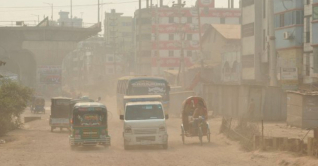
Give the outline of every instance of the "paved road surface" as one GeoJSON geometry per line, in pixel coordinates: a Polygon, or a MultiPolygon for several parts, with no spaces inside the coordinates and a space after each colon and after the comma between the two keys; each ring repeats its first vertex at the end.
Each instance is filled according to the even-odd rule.
{"type": "MultiPolygon", "coordinates": [[[[122,128],[122,122],[116,117],[116,108],[114,99],[108,99],[105,103],[114,116],[109,120],[109,130],[112,137],[112,144],[109,148],[99,147],[85,147],[72,151],[69,146],[68,141],[68,131],[57,131],[51,134],[48,122],[49,113],[43,115],[39,115],[43,119],[25,124],[24,129],[14,131],[8,134],[15,139],[14,141],[0,146],[0,166],[67,166],[71,165],[78,166],[89,166],[87,165],[102,166],[126,166],[130,165],[143,166],[173,166],[177,165],[184,166],[207,166],[262,166],[283,165],[286,163],[295,163],[300,162],[307,161],[307,158],[296,158],[290,155],[283,153],[245,152],[241,150],[238,143],[227,140],[222,134],[218,134],[220,119],[214,119],[210,120],[212,128],[212,138],[211,143],[207,143],[206,138],[204,145],[200,146],[198,138],[186,138],[186,145],[182,145],[180,134],[180,126],[181,120],[178,118],[170,118],[167,122],[169,137],[169,147],[167,151],[159,147],[148,147],[125,151],[123,147],[122,128]]],[[[28,110],[24,114],[24,116],[32,115],[28,110]]]]}

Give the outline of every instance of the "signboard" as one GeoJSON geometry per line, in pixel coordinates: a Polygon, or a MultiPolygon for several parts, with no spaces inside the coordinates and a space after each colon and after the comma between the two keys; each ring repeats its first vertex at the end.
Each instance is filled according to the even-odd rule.
{"type": "Polygon", "coordinates": [[[152,81],[143,80],[141,81],[137,81],[131,84],[133,88],[134,87],[164,87],[166,86],[164,82],[160,82],[152,81]]]}
{"type": "Polygon", "coordinates": [[[205,7],[214,8],[215,7],[215,3],[214,0],[198,0],[200,8],[201,7],[205,7]]]}
{"type": "MultiPolygon", "coordinates": [[[[169,68],[170,67],[179,67],[180,65],[180,58],[172,58],[168,57],[170,58],[159,58],[159,59],[157,62],[157,58],[152,58],[152,67],[157,67],[157,65],[158,61],[159,61],[158,67],[159,66],[160,67],[165,67],[169,68]]],[[[188,67],[192,66],[193,64],[190,60],[190,59],[186,57],[184,58],[185,62],[185,66],[188,67]]]]}
{"type": "Polygon", "coordinates": [[[281,71],[281,80],[297,80],[298,82],[298,69],[295,67],[285,67],[283,68],[282,66],[281,71]]]}
{"type": "Polygon", "coordinates": [[[38,72],[39,80],[41,84],[61,84],[61,79],[62,71],[61,66],[47,65],[49,66],[42,66],[38,67],[38,72]]]}

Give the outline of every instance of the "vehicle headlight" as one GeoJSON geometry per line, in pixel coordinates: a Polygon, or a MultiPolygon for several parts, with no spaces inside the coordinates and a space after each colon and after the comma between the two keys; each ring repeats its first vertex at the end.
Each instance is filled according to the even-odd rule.
{"type": "Polygon", "coordinates": [[[160,128],[159,126],[159,132],[165,132],[166,130],[165,126],[161,126],[160,128]]]}
{"type": "Polygon", "coordinates": [[[132,130],[130,126],[126,126],[128,127],[125,127],[125,133],[132,133],[132,130]]]}

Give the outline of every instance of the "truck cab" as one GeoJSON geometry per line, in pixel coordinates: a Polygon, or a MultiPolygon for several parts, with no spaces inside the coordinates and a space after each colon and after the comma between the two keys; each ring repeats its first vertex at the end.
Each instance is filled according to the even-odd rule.
{"type": "Polygon", "coordinates": [[[166,125],[166,119],[168,119],[168,115],[165,115],[165,112],[162,103],[158,101],[144,101],[142,102],[132,102],[126,103],[125,112],[124,116],[121,116],[121,118],[124,122],[123,130],[124,130],[123,134],[124,140],[124,147],[126,150],[135,145],[161,145],[164,149],[168,149],[168,137],[166,125]]]}

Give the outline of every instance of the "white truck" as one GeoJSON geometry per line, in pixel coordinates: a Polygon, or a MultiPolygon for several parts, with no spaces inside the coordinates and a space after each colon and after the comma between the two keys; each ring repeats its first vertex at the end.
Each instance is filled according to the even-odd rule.
{"type": "Polygon", "coordinates": [[[144,101],[140,102],[136,101],[137,102],[130,102],[126,103],[125,114],[120,116],[120,120],[124,120],[124,127],[123,125],[124,130],[123,134],[124,140],[124,146],[125,150],[129,149],[135,145],[162,145],[164,149],[168,149],[168,137],[166,125],[165,121],[169,118],[168,115],[165,115],[165,112],[161,102],[157,101],[144,101]]]}

